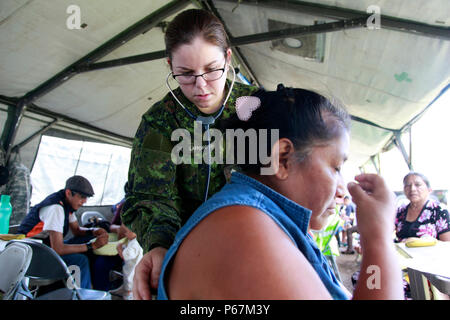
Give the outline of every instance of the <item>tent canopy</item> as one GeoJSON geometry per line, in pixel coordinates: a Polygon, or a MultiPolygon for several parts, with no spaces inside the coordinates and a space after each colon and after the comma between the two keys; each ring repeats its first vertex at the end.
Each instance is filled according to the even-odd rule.
{"type": "Polygon", "coordinates": [[[178,12],[190,8],[204,8],[213,12],[223,21],[229,33],[234,55],[233,63],[242,78],[273,91],[279,82],[289,86],[311,89],[336,98],[343,102],[352,116],[351,150],[349,165],[359,167],[388,146],[419,117],[449,85],[448,60],[450,56],[450,4],[449,0],[383,1],[366,0],[272,1],[230,0],[187,1],[139,0],[128,1],[110,0],[78,0],[76,7],[70,0],[3,0],[0,4],[0,120],[3,147],[11,151],[15,145],[27,166],[32,166],[41,134],[45,132],[64,133],[129,147],[144,112],[167,93],[164,81],[169,69],[164,57],[164,27],[178,12]]]}

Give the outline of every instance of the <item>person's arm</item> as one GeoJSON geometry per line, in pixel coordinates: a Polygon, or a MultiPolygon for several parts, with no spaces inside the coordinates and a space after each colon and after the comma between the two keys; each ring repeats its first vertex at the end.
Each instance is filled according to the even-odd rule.
{"type": "MultiPolygon", "coordinates": [[[[118,227],[116,231],[114,231],[118,234],[118,238],[119,240],[126,237],[129,241],[130,241],[136,238],[136,234],[130,230],[123,224],[119,225],[115,225],[113,226],[118,227]]],[[[124,244],[122,243],[118,243],[116,247],[119,255],[122,259],[124,259],[123,254],[123,248],[124,244]]]]}
{"type": "MultiPolygon", "coordinates": [[[[69,217],[69,227],[74,236],[86,236],[91,235],[96,237],[95,241],[92,244],[92,250],[100,248],[108,243],[108,234],[105,229],[99,228],[88,228],[80,227],[77,220],[75,215],[72,213],[69,217]]],[[[50,244],[53,249],[60,255],[75,253],[82,253],[88,251],[88,247],[86,243],[82,244],[64,244],[63,234],[60,232],[52,230],[53,231],[49,231],[50,240],[50,244]]]]}
{"type": "Polygon", "coordinates": [[[438,240],[443,241],[450,241],[450,217],[449,213],[447,209],[442,208],[442,205],[439,205],[438,209],[437,226],[438,240]]]}
{"type": "Polygon", "coordinates": [[[151,121],[151,113],[144,116],[137,132],[133,145],[129,170],[128,181],[126,188],[126,196],[121,215],[122,222],[137,235],[138,242],[142,245],[142,249],[146,252],[155,247],[170,247],[178,230],[181,226],[181,220],[178,206],[179,198],[176,177],[177,166],[171,160],[172,143],[169,132],[163,133],[161,128],[157,129],[151,121]]]}
{"type": "Polygon", "coordinates": [[[162,265],[167,249],[162,247],[155,247],[143,256],[139,263],[136,265],[134,278],[133,279],[133,298],[136,300],[150,300],[152,293],[151,289],[155,289],[154,293],[158,287],[159,282],[159,278],[161,271],[162,265]]]}
{"type": "MultiPolygon", "coordinates": [[[[63,240],[63,235],[61,232],[53,231],[49,231],[50,243],[52,249],[56,251],[60,255],[70,254],[75,253],[80,253],[87,252],[88,248],[87,244],[65,244],[63,240]]],[[[96,239],[92,244],[92,249],[94,250],[100,248],[108,243],[108,237],[107,233],[104,233],[96,238],[96,239]]]]}
{"type": "MultiPolygon", "coordinates": [[[[64,211],[61,205],[52,205],[47,207],[41,208],[40,217],[44,224],[44,231],[48,232],[50,241],[50,246],[60,255],[75,253],[87,252],[88,248],[86,244],[65,244],[63,239],[64,211]]],[[[96,249],[99,248],[108,242],[107,233],[98,237],[92,245],[92,249],[96,249]]],[[[75,218],[72,214],[69,218],[69,226],[73,232],[74,229],[74,224],[78,225],[75,218]]]]}
{"type": "Polygon", "coordinates": [[[354,299],[403,299],[403,293],[401,271],[394,245],[392,237],[392,231],[394,227],[395,212],[394,201],[394,195],[387,187],[384,181],[380,176],[372,174],[363,174],[354,178],[360,183],[349,183],[348,189],[354,200],[357,206],[357,212],[358,230],[360,234],[360,240],[362,251],[362,259],[360,273],[354,293],[354,299]]]}
{"type": "Polygon", "coordinates": [[[254,208],[241,206],[230,206],[218,210],[204,219],[187,237],[183,242],[174,260],[167,283],[167,288],[170,299],[282,299],[331,299],[330,295],[310,263],[280,227],[267,215],[254,208]]]}
{"type": "Polygon", "coordinates": [[[450,241],[450,231],[447,231],[447,232],[440,234],[438,238],[441,241],[450,241]]]}
{"type": "Polygon", "coordinates": [[[162,129],[158,130],[151,123],[150,115],[144,115],[143,119],[136,134],[131,155],[128,182],[126,186],[126,198],[122,209],[121,218],[123,224],[135,233],[145,253],[135,270],[133,293],[134,299],[151,299],[151,288],[156,289],[158,285],[159,276],[165,253],[172,243],[176,233],[181,228],[181,220],[176,203],[179,199],[176,181],[176,166],[171,160],[172,144],[170,140],[170,135],[161,134],[162,129]]]}

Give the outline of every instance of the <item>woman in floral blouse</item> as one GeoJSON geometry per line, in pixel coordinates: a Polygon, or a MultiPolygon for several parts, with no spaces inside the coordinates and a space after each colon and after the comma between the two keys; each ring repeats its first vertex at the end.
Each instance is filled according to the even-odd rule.
{"type": "Polygon", "coordinates": [[[409,205],[404,205],[398,208],[395,222],[397,241],[403,241],[410,237],[417,237],[430,236],[442,241],[450,241],[450,218],[447,209],[439,201],[428,198],[431,192],[430,184],[427,178],[422,174],[415,172],[410,172],[403,178],[404,192],[406,196],[410,201],[409,205]]]}

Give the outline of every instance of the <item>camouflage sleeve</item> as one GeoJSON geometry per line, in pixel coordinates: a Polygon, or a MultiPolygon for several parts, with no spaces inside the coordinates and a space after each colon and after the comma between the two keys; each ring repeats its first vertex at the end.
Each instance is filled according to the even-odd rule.
{"type": "Polygon", "coordinates": [[[157,246],[169,248],[173,241],[176,233],[181,226],[181,220],[177,206],[178,195],[176,183],[176,166],[171,160],[171,154],[172,144],[168,135],[164,135],[160,130],[151,126],[152,120],[145,114],[137,132],[132,150],[128,181],[126,188],[126,198],[121,216],[123,223],[137,234],[138,240],[145,252],[157,246]]]}

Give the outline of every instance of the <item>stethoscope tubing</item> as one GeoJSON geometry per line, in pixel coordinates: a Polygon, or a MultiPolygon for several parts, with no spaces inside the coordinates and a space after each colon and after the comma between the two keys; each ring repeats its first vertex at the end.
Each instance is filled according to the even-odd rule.
{"type": "Polygon", "coordinates": [[[230,67],[233,72],[233,78],[227,95],[218,113],[215,117],[209,116],[210,117],[196,116],[182,104],[173,91],[170,86],[169,82],[169,78],[172,74],[172,72],[169,73],[166,78],[166,86],[168,87],[169,91],[174,98],[177,102],[188,115],[190,117],[195,121],[200,121],[205,128],[207,133],[208,149],[208,159],[207,163],[208,167],[206,185],[204,197],[205,202],[208,198],[208,194],[210,182],[211,170],[211,160],[210,137],[209,126],[214,123],[216,119],[220,117],[229,98],[231,94],[235,81],[236,77],[236,73],[234,69],[230,63],[230,67]]]}

